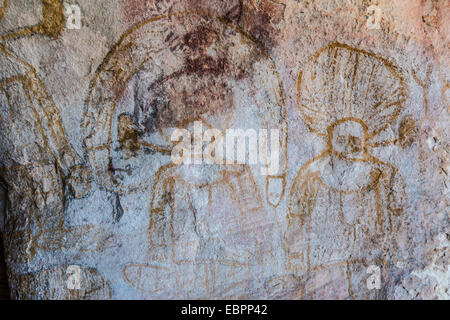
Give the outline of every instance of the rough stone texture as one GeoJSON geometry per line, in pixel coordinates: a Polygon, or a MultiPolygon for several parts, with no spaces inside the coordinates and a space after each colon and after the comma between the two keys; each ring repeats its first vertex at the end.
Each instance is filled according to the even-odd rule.
{"type": "Polygon", "coordinates": [[[201,1],[81,0],[66,2],[81,7],[82,29],[65,29],[62,0],[0,0],[0,90],[0,157],[1,223],[12,299],[145,299],[178,298],[346,299],[449,299],[449,139],[450,5],[446,0],[367,1],[363,0],[257,0],[201,1]],[[208,164],[174,165],[169,154],[175,149],[170,139],[173,127],[195,132],[194,121],[215,129],[278,129],[280,133],[279,171],[264,176],[261,165],[247,164],[222,165],[208,164]],[[380,13],[379,28],[373,28],[369,6],[376,5],[380,13]],[[80,288],[67,285],[73,278],[73,266],[79,266],[80,288]],[[376,270],[380,270],[380,289],[371,289],[376,270]]]}

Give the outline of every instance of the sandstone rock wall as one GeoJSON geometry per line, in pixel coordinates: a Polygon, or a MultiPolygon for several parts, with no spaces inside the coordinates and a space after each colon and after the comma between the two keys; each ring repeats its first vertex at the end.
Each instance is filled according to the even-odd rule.
{"type": "Polygon", "coordinates": [[[1,223],[12,298],[24,299],[152,299],[165,298],[360,299],[449,299],[449,159],[449,33],[450,5],[446,0],[371,1],[361,0],[232,0],[226,1],[154,0],[0,1],[0,184],[3,194],[1,223]],[[200,131],[204,143],[221,141],[231,129],[247,130],[249,149],[244,161],[230,164],[218,149],[208,149],[197,140],[200,131]],[[78,7],[80,14],[80,28],[67,28],[78,7]],[[193,153],[190,164],[185,161],[188,146],[193,153]],[[263,148],[268,140],[271,153],[263,148]]]}

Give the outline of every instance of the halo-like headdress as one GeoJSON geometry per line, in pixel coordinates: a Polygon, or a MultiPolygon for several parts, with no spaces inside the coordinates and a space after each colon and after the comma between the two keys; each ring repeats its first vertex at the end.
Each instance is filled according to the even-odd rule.
{"type": "Polygon", "coordinates": [[[353,118],[361,120],[367,125],[369,135],[373,136],[385,129],[397,118],[403,106],[406,96],[406,89],[403,79],[394,66],[384,59],[370,53],[341,44],[334,43],[322,49],[312,56],[300,74],[298,80],[298,104],[303,121],[312,132],[322,136],[327,135],[327,128],[338,120],[346,118],[353,118]]]}

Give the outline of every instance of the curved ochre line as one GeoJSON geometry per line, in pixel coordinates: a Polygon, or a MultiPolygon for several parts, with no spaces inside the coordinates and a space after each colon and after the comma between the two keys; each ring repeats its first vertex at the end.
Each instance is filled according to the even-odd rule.
{"type": "Polygon", "coordinates": [[[3,3],[1,7],[0,8],[0,20],[3,19],[5,13],[7,8],[8,2],[7,4],[7,0],[3,0],[3,3]]]}

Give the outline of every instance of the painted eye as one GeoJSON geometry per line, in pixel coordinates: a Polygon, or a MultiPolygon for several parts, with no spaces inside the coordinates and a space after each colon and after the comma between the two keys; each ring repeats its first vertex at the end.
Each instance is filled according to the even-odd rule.
{"type": "Polygon", "coordinates": [[[337,141],[338,144],[343,145],[346,143],[346,137],[341,135],[341,136],[338,137],[336,141],[337,141]]]}

